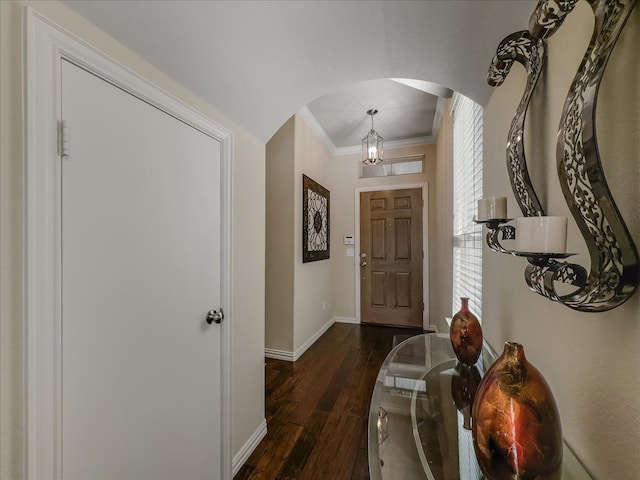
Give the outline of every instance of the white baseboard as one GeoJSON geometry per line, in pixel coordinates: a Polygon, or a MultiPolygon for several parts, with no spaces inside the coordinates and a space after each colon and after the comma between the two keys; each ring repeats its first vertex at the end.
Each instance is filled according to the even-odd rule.
{"type": "Polygon", "coordinates": [[[274,349],[265,348],[265,357],[280,360],[288,361],[293,362],[294,360],[294,354],[293,352],[274,349]]]}
{"type": "Polygon", "coordinates": [[[265,348],[265,357],[293,362],[297,361],[302,355],[309,348],[336,322],[336,317],[332,318],[326,323],[297,349],[293,352],[274,349],[265,348]]]}
{"type": "Polygon", "coordinates": [[[267,426],[266,419],[263,419],[260,425],[247,441],[236,454],[233,458],[232,463],[232,476],[235,476],[258,445],[262,439],[266,436],[267,430],[267,426]]]}
{"type": "Polygon", "coordinates": [[[355,319],[357,318],[353,317],[334,317],[334,321],[337,323],[357,324],[361,323],[355,319]]]}
{"type": "Polygon", "coordinates": [[[312,346],[335,322],[335,318],[331,318],[328,322],[323,325],[319,330],[303,343],[294,353],[293,361],[298,360],[306,350],[312,346]]]}

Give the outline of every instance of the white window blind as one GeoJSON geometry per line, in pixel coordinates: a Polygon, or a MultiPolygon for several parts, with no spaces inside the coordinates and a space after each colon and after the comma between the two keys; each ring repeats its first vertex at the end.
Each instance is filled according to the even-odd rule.
{"type": "Polygon", "coordinates": [[[461,95],[456,95],[452,106],[453,122],[453,178],[454,194],[453,291],[453,312],[459,311],[461,297],[468,297],[470,310],[481,319],[482,305],[482,227],[473,222],[478,198],[482,198],[482,107],[471,100],[461,95]]]}

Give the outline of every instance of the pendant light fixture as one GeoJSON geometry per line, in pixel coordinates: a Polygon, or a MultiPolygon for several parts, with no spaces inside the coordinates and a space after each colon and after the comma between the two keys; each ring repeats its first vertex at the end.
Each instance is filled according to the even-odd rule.
{"type": "Polygon", "coordinates": [[[373,129],[373,116],[378,113],[378,109],[372,108],[367,111],[366,113],[371,116],[371,129],[368,133],[362,140],[362,162],[366,165],[375,165],[383,161],[382,157],[383,155],[383,138],[373,129]]]}

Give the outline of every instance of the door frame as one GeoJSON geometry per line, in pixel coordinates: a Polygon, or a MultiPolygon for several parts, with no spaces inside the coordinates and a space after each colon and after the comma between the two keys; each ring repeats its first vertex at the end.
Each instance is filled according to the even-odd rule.
{"type": "Polygon", "coordinates": [[[231,306],[232,292],[232,231],[233,133],[123,65],[29,7],[25,7],[24,16],[26,46],[24,68],[25,159],[24,306],[24,359],[25,383],[24,403],[25,433],[24,478],[60,478],[62,473],[61,456],[61,284],[61,174],[58,147],[58,123],[61,119],[61,60],[67,60],[211,137],[221,142],[221,306],[225,312],[225,320],[220,326],[221,356],[221,471],[223,480],[231,479],[231,330],[233,315],[231,306]]]}
{"type": "Polygon", "coordinates": [[[428,228],[428,182],[422,183],[398,184],[383,186],[355,187],[355,208],[354,235],[355,253],[354,257],[355,281],[355,317],[356,323],[361,323],[361,292],[360,269],[360,254],[361,250],[360,237],[360,193],[365,192],[422,188],[423,208],[422,221],[423,249],[424,253],[423,264],[423,296],[424,308],[422,316],[423,329],[428,329],[429,325],[429,275],[428,228]]]}

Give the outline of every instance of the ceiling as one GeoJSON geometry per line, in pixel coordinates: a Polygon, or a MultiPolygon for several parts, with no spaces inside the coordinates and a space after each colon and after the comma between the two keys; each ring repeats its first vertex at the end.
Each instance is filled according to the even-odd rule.
{"type": "Polygon", "coordinates": [[[385,147],[431,141],[436,137],[445,99],[455,90],[484,105],[492,91],[485,81],[488,65],[500,40],[512,32],[526,27],[537,0],[324,1],[282,1],[62,0],[70,7],[265,143],[296,111],[302,115],[334,154],[359,152],[361,139],[371,127],[371,119],[365,112],[372,107],[380,110],[374,119],[374,127],[384,137],[385,147]]]}
{"type": "Polygon", "coordinates": [[[373,127],[384,139],[385,149],[406,145],[432,143],[436,140],[446,98],[450,98],[453,92],[449,89],[422,81],[399,79],[381,79],[355,83],[329,93],[311,102],[299,112],[334,155],[361,152],[361,141],[371,128],[371,118],[366,112],[372,108],[378,110],[373,119],[373,127]]]}

